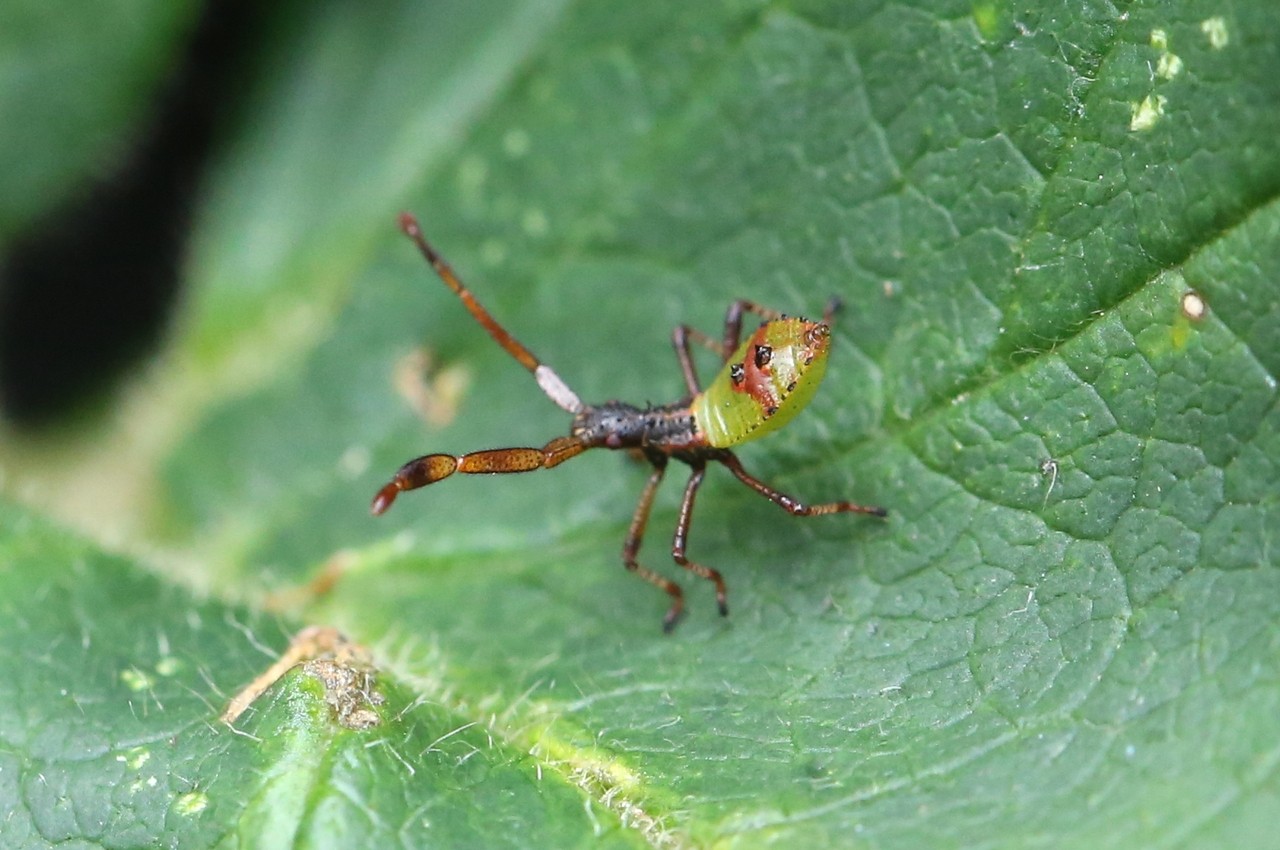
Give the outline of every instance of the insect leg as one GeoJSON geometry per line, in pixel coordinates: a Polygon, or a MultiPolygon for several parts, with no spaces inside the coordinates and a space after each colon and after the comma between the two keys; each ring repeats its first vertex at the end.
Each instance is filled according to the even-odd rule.
{"type": "Polygon", "coordinates": [[[702,390],[693,361],[690,346],[691,341],[695,342],[706,347],[721,357],[725,356],[721,348],[721,344],[700,331],[682,323],[674,329],[672,340],[687,388],[690,395],[696,395],[702,390]]]}
{"type": "Polygon", "coordinates": [[[723,361],[727,360],[737,348],[740,341],[743,311],[753,312],[768,320],[781,318],[783,314],[747,300],[741,299],[733,301],[726,314],[722,341],[718,342],[695,328],[682,324],[673,331],[673,342],[689,394],[694,396],[702,390],[693,363],[690,342],[696,342],[714,352],[723,361]]]}
{"type": "Polygon", "coordinates": [[[568,412],[577,414],[583,407],[579,398],[551,368],[541,363],[537,357],[506,331],[461,282],[447,262],[426,240],[418,222],[412,214],[405,212],[399,218],[401,228],[413,241],[425,258],[442,280],[459,298],[467,309],[499,345],[534,376],[539,386],[552,401],[568,412]]]}
{"type": "Polygon", "coordinates": [[[624,564],[628,570],[663,590],[672,598],[671,606],[663,619],[663,631],[670,634],[683,612],[683,592],[678,584],[639,564],[637,558],[655,495],[665,471],[666,461],[663,457],[660,462],[656,462],[639,500],[622,551],[624,564]]]}
{"type": "Polygon", "coordinates": [[[528,447],[495,449],[473,452],[458,456],[446,454],[431,454],[414,459],[400,468],[389,483],[376,494],[371,505],[371,512],[378,516],[387,510],[400,492],[420,488],[444,479],[456,473],[479,474],[518,473],[554,467],[587,449],[588,445],[572,437],[561,437],[553,440],[540,449],[528,447]]]}
{"type": "Polygon", "coordinates": [[[812,505],[805,505],[794,498],[773,488],[746,472],[734,454],[728,451],[724,451],[717,454],[715,458],[725,465],[742,482],[793,515],[802,516],[812,516],[846,512],[860,513],[881,517],[887,516],[887,510],[881,507],[863,505],[846,501],[842,501],[812,505]]]}
{"type": "Polygon", "coordinates": [[[744,311],[754,313],[767,321],[779,320],[784,317],[782,313],[745,299],[739,299],[732,302],[726,314],[723,336],[723,344],[720,356],[726,361],[738,347],[740,341],[743,315],[744,311]]]}
{"type": "Polygon", "coordinates": [[[696,493],[705,475],[705,465],[697,465],[694,470],[686,486],[673,541],[672,555],[675,562],[695,574],[714,583],[716,590],[716,599],[719,611],[722,616],[728,616],[727,593],[725,582],[718,571],[687,559],[686,554],[688,536],[696,493]]]}

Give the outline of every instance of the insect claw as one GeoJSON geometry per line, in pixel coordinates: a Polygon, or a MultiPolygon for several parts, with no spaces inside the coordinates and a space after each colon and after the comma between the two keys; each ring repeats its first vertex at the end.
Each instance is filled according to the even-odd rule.
{"type": "Polygon", "coordinates": [[[729,611],[727,601],[724,597],[718,596],[717,599],[717,605],[719,613],[723,617],[728,617],[729,611]]]}
{"type": "Polygon", "coordinates": [[[676,599],[666,614],[663,619],[663,630],[664,634],[670,634],[674,632],[675,627],[681,618],[683,613],[683,605],[682,600],[676,599]]]}

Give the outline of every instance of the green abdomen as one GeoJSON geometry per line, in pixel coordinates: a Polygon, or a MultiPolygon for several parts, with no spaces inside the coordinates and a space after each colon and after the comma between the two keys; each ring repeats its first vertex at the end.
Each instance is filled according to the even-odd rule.
{"type": "Polygon", "coordinates": [[[736,351],[713,381],[690,405],[699,429],[709,445],[716,448],[727,448],[764,435],[786,424],[812,399],[825,371],[829,332],[826,324],[788,318],[769,322],[762,326],[736,351]]]}

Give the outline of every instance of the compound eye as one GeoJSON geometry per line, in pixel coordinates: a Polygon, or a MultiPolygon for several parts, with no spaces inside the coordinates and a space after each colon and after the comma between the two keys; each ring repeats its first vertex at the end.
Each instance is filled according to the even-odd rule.
{"type": "Polygon", "coordinates": [[[743,363],[736,363],[731,365],[730,370],[730,377],[733,384],[738,385],[742,384],[745,379],[745,369],[743,363]]]}
{"type": "Polygon", "coordinates": [[[754,361],[757,368],[762,369],[770,363],[772,355],[772,348],[767,345],[757,345],[754,349],[754,361]]]}

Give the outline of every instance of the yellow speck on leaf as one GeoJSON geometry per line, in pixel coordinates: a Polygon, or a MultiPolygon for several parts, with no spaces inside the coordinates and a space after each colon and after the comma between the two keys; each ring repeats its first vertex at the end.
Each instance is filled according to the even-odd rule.
{"type": "Polygon", "coordinates": [[[208,806],[209,800],[208,796],[202,792],[192,791],[179,796],[175,802],[175,810],[180,814],[186,816],[198,814],[208,806]]]}
{"type": "Polygon", "coordinates": [[[1223,48],[1229,43],[1229,35],[1224,17],[1214,16],[1201,22],[1200,29],[1208,38],[1210,46],[1217,51],[1223,48]]]}
{"type": "Polygon", "coordinates": [[[1162,95],[1149,95],[1141,102],[1133,105],[1131,121],[1129,127],[1130,131],[1137,132],[1150,130],[1159,120],[1163,116],[1167,98],[1162,95]]]}
{"type": "Polygon", "coordinates": [[[142,691],[151,689],[154,684],[153,679],[146,673],[136,668],[128,668],[120,672],[120,679],[128,688],[134,691],[142,691]]]}
{"type": "Polygon", "coordinates": [[[1156,74],[1160,77],[1167,80],[1175,77],[1183,70],[1183,62],[1181,58],[1173,53],[1166,52],[1161,55],[1156,68],[1156,74]]]}
{"type": "Polygon", "coordinates": [[[138,770],[149,761],[151,754],[147,748],[140,746],[131,749],[124,753],[117,756],[117,761],[124,763],[130,770],[138,770]]]}
{"type": "Polygon", "coordinates": [[[1001,14],[995,2],[979,2],[974,4],[972,13],[974,21],[982,37],[988,41],[995,41],[998,37],[1000,30],[1001,14]]]}

